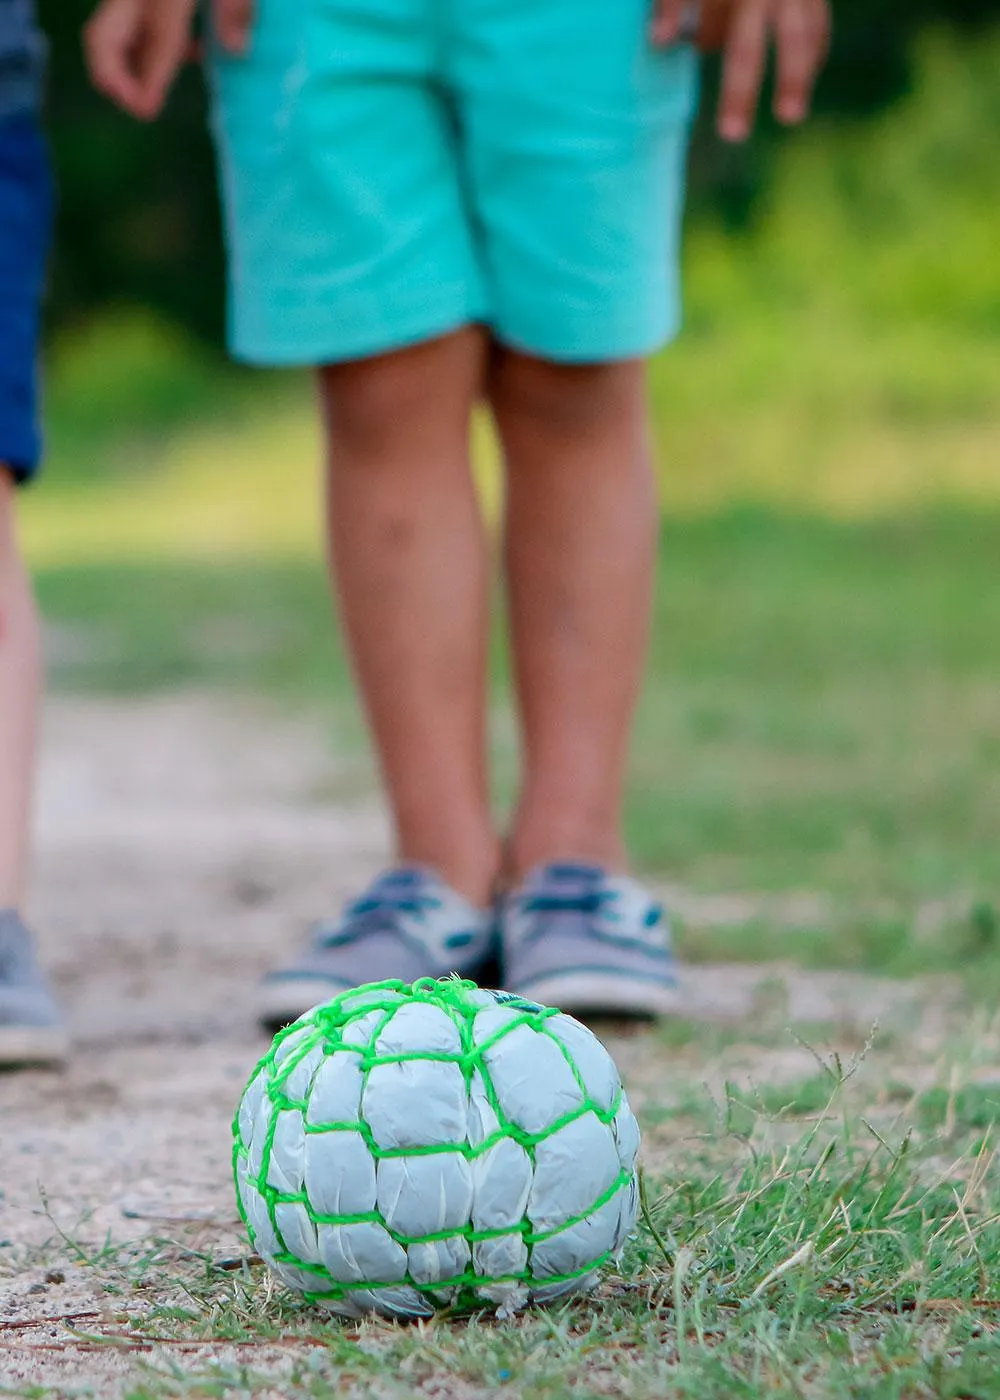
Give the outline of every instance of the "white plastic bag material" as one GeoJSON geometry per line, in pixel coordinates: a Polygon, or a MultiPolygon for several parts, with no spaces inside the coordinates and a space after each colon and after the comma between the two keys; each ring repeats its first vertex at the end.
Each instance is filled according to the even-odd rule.
{"type": "Polygon", "coordinates": [[[554,1283],[531,1287],[530,1297],[533,1302],[544,1304],[572,1294],[576,1295],[592,1292],[600,1284],[600,1273],[596,1270],[573,1280],[565,1280],[554,1283]]]}
{"type": "Polygon", "coordinates": [[[396,1234],[406,1237],[417,1237],[447,1231],[460,1231],[470,1219],[473,1195],[471,1166],[460,1153],[441,1152],[433,1154],[383,1158],[377,1166],[377,1210],[387,1226],[396,1234]]]}
{"type": "Polygon", "coordinates": [[[474,1017],[472,1037],[474,1046],[480,1047],[488,1040],[499,1032],[523,1020],[523,1012],[506,1005],[498,1004],[491,999],[474,1017]]]}
{"type": "Polygon", "coordinates": [[[414,1288],[405,1285],[400,1287],[379,1289],[373,1292],[373,1311],[380,1315],[389,1319],[410,1319],[427,1318],[433,1316],[435,1310],[432,1304],[414,1288]]]}
{"type": "Polygon", "coordinates": [[[528,1247],[521,1233],[512,1233],[477,1241],[473,1244],[473,1264],[475,1273],[485,1279],[504,1279],[510,1276],[524,1275],[528,1262],[528,1247]]]}
{"type": "Polygon", "coordinates": [[[467,1139],[471,1147],[478,1148],[488,1139],[494,1136],[500,1130],[500,1123],[495,1111],[487,1096],[482,1074],[477,1069],[471,1077],[469,1089],[469,1099],[467,1133],[467,1139]]]}
{"type": "Polygon", "coordinates": [[[362,1119],[368,1124],[377,1145],[383,1149],[400,1149],[465,1143],[469,1109],[465,1079],[458,1064],[433,1060],[409,1060],[374,1066],[369,1072],[362,1100],[362,1119]]]}
{"type": "Polygon", "coordinates": [[[305,1149],[305,1131],[303,1115],[300,1110],[279,1110],[275,1126],[266,1180],[266,1184],[283,1194],[299,1194],[303,1190],[305,1149]]]}
{"type": "MultiPolygon", "coordinates": [[[[242,1095],[238,1112],[238,1127],[239,1137],[244,1147],[250,1150],[255,1136],[263,1125],[261,1117],[266,1095],[268,1079],[266,1073],[262,1070],[253,1076],[242,1095]]],[[[259,1151],[262,1151],[264,1132],[259,1133],[260,1140],[259,1151]]],[[[259,1172],[260,1164],[258,1159],[255,1175],[259,1172]]]]}
{"type": "Polygon", "coordinates": [[[322,1293],[332,1290],[335,1286],[331,1281],[304,1268],[298,1268],[283,1262],[276,1262],[271,1265],[278,1277],[289,1287],[297,1291],[322,1293]]]}
{"type": "Polygon", "coordinates": [[[340,1001],[340,1013],[345,1017],[353,1016],[370,1006],[389,1007],[402,1004],[406,999],[399,992],[385,988],[371,987],[362,989],[340,1001]]]}
{"type": "Polygon", "coordinates": [[[634,1229],[639,1214],[639,1198],[638,1179],[633,1176],[622,1194],[622,1207],[613,1247],[614,1257],[618,1258],[628,1237],[634,1229]]]}
{"type": "Polygon", "coordinates": [[[375,1163],[363,1135],[350,1129],[306,1134],[304,1187],[314,1213],[320,1216],[356,1216],[374,1212],[377,1196],[375,1163]]]}
{"type": "Polygon", "coordinates": [[[325,1299],[317,1299],[317,1303],[334,1315],[349,1320],[358,1320],[375,1313],[375,1294],[372,1290],[357,1289],[337,1298],[325,1299]]]}
{"type": "Polygon", "coordinates": [[[640,1130],[626,1096],[623,1092],[620,1108],[612,1122],[612,1130],[621,1166],[625,1171],[632,1171],[635,1166],[640,1146],[640,1130]]]}
{"type": "Polygon", "coordinates": [[[464,1236],[458,1235],[448,1238],[408,1246],[409,1274],[415,1283],[432,1285],[442,1281],[460,1277],[467,1271],[471,1258],[470,1246],[464,1236]]]}
{"type": "Polygon", "coordinates": [[[622,1209],[621,1193],[618,1193],[582,1220],[545,1239],[536,1242],[531,1249],[531,1270],[533,1279],[576,1273],[614,1250],[622,1209]]]}
{"type": "Polygon", "coordinates": [[[317,1238],[317,1231],[304,1206],[298,1203],[280,1203],[275,1203],[274,1212],[275,1225],[284,1245],[284,1251],[307,1263],[320,1264],[321,1260],[317,1238]]]}
{"type": "Polygon", "coordinates": [[[322,1261],[333,1279],[342,1283],[392,1283],[404,1279],[407,1266],[406,1251],[394,1240],[383,1226],[372,1221],[339,1226],[321,1225],[317,1234],[322,1261]]]}
{"type": "Polygon", "coordinates": [[[274,1069],[276,1073],[295,1052],[301,1048],[315,1033],[313,1026],[305,1023],[300,1029],[292,1030],[283,1038],[274,1053],[274,1069]]]}
{"type": "Polygon", "coordinates": [[[363,1085],[363,1076],[360,1053],[353,1051],[339,1050],[327,1056],[315,1076],[309,1098],[306,1119],[310,1125],[322,1125],[354,1123],[360,1121],[360,1108],[363,1085]]]}
{"type": "Polygon", "coordinates": [[[341,1039],[344,1045],[351,1047],[357,1047],[367,1050],[377,1029],[386,1019],[389,1013],[380,1009],[376,1009],[360,1016],[346,1025],[341,1032],[341,1039]]]}
{"type": "Polygon", "coordinates": [[[310,1094],[314,1078],[325,1058],[322,1045],[317,1045],[307,1052],[295,1065],[281,1084],[281,1091],[285,1099],[304,1105],[310,1094]]]}
{"type": "Polygon", "coordinates": [[[611,1131],[594,1113],[588,1113],[545,1138],[535,1149],[535,1170],[527,1211],[534,1231],[541,1233],[557,1228],[568,1220],[589,1211],[600,1197],[611,1188],[622,1170],[611,1131]]]}
{"type": "Polygon", "coordinates": [[[242,1142],[247,1149],[249,1176],[255,1180],[259,1179],[263,1164],[264,1150],[271,1122],[275,1111],[266,1093],[266,1079],[261,1074],[249,1088],[241,1106],[239,1122],[242,1142]],[[245,1129],[243,1125],[245,1116],[249,1117],[250,1113],[254,1113],[245,1129]]]}
{"type": "Polygon", "coordinates": [[[270,1261],[276,1255],[281,1252],[281,1247],[273,1228],[265,1200],[250,1181],[244,1181],[241,1186],[241,1198],[252,1243],[257,1252],[270,1261]]]}
{"type": "MultiPolygon", "coordinates": [[[[558,1045],[546,1035],[525,1024],[516,1027],[483,1053],[501,1111],[508,1121],[530,1134],[543,1133],[562,1117],[583,1106],[583,1095],[570,1066],[558,1045]]],[[[485,1012],[476,1017],[478,1021],[491,1013],[485,1012]]]]}
{"type": "Polygon", "coordinates": [[[533,1180],[532,1163],[525,1149],[512,1139],[503,1139],[473,1160],[471,1165],[473,1190],[472,1223],[476,1231],[515,1229],[520,1225],[525,1215],[533,1180]]]}
{"type": "Polygon", "coordinates": [[[460,1031],[451,1017],[442,1008],[421,1002],[410,1002],[403,1005],[395,1012],[375,1041],[374,1052],[378,1056],[412,1053],[449,1054],[460,1055],[462,1051],[460,1031]]]}
{"type": "Polygon", "coordinates": [[[610,1114],[621,1089],[621,1081],[613,1060],[603,1045],[589,1029],[568,1015],[561,1014],[546,1021],[546,1031],[566,1047],[583,1082],[588,1099],[605,1114],[610,1114]]]}

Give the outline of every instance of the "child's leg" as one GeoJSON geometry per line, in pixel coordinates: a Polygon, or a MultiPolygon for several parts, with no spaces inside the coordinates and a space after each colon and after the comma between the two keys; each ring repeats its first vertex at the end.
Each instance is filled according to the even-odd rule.
{"type": "Polygon", "coordinates": [[[26,573],[17,548],[14,530],[14,487],[10,471],[0,464],[0,1066],[6,1067],[27,1062],[59,1062],[66,1053],[66,1035],[49,984],[38,963],[34,943],[18,912],[25,886],[30,799],[39,688],[39,641],[37,620],[26,573]]]}
{"type": "Polygon", "coordinates": [[[485,353],[482,333],[470,329],[405,350],[323,370],[323,386],[329,438],[329,534],[340,608],[394,814],[400,858],[433,867],[453,887],[479,906],[488,902],[498,866],[498,841],[489,810],[484,740],[488,589],[488,552],[469,469],[468,446],[470,408],[481,391],[485,353]]]}
{"type": "Polygon", "coordinates": [[[25,568],[16,542],[14,511],[14,485],[9,471],[0,465],[0,910],[19,906],[24,894],[32,771],[34,762],[39,683],[39,642],[37,618],[25,568]]]}
{"type": "Polygon", "coordinates": [[[517,878],[543,863],[575,859],[621,870],[627,864],[621,834],[621,804],[630,727],[643,665],[652,585],[657,520],[645,414],[642,362],[566,367],[506,351],[499,360],[491,387],[492,401],[507,460],[509,498],[506,550],[513,644],[525,745],[524,783],[508,851],[509,875],[517,878]]]}

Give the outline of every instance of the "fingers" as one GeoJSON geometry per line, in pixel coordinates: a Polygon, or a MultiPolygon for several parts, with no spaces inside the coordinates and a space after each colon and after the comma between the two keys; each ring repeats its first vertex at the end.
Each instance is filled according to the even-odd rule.
{"type": "Polygon", "coordinates": [[[162,108],[170,88],[184,62],[190,39],[193,12],[196,0],[174,0],[174,4],[157,0],[149,8],[152,12],[149,24],[149,39],[144,51],[144,72],[146,93],[151,116],[157,115],[162,108]]]}
{"type": "Polygon", "coordinates": [[[767,0],[744,0],[734,15],[724,58],[718,124],[719,134],[727,141],[742,141],[748,136],[754,123],[766,66],[769,31],[769,12],[767,0]]]}
{"type": "Polygon", "coordinates": [[[803,120],[807,114],[817,75],[826,52],[828,32],[828,13],[822,0],[785,0],[776,13],[775,34],[777,53],[777,71],[774,101],[774,112],[777,119],[785,124],[794,124],[803,120]]]}
{"type": "Polygon", "coordinates": [[[150,120],[158,114],[185,55],[195,0],[104,0],[84,30],[84,46],[89,70],[95,87],[132,115],[143,120],[150,120]]]}
{"type": "Polygon", "coordinates": [[[654,10],[651,28],[651,41],[658,46],[666,46],[676,41],[680,37],[689,13],[692,7],[688,0],[655,0],[654,10]]]}
{"type": "Polygon", "coordinates": [[[248,47],[255,11],[255,0],[214,0],[213,19],[216,37],[221,45],[230,52],[236,54],[245,53],[248,47]]]}
{"type": "Polygon", "coordinates": [[[132,61],[134,47],[141,38],[141,13],[139,0],[120,0],[120,3],[102,5],[94,14],[83,30],[83,43],[88,68],[93,85],[107,97],[133,115],[143,117],[147,115],[146,93],[132,61]]]}
{"type": "Polygon", "coordinates": [[[829,0],[737,0],[725,51],[718,127],[724,139],[741,142],[749,135],[754,123],[766,66],[768,45],[772,28],[777,51],[777,70],[773,111],[778,120],[791,125],[804,119],[808,111],[816,79],[828,49],[830,25],[829,0]]]}

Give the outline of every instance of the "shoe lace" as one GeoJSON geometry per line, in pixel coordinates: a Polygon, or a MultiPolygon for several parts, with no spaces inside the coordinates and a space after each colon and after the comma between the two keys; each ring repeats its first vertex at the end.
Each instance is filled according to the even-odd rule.
{"type": "MultiPolygon", "coordinates": [[[[606,889],[564,895],[548,894],[533,897],[524,904],[524,913],[532,914],[573,913],[590,917],[603,916],[613,922],[622,917],[614,907],[619,902],[619,891],[606,889]]],[[[643,922],[646,927],[652,927],[661,921],[664,911],[662,904],[651,902],[644,916],[643,922]]]]}
{"type": "Polygon", "coordinates": [[[432,895],[385,891],[362,896],[348,905],[340,921],[318,925],[313,939],[318,948],[343,947],[371,933],[384,930],[387,922],[396,925],[404,919],[422,922],[428,913],[439,907],[440,901],[432,895]]]}

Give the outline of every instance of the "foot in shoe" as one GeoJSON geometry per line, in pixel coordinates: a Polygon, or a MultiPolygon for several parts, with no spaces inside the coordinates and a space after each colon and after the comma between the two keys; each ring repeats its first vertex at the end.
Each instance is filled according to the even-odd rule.
{"type": "Polygon", "coordinates": [[[411,982],[423,977],[442,977],[454,972],[477,981],[490,975],[495,965],[495,925],[492,910],[479,909],[445,884],[434,872],[414,865],[391,869],[377,877],[361,897],[349,904],[335,923],[317,925],[301,955],[267,975],[261,984],[258,1007],[259,1020],[269,1029],[288,1024],[315,1005],[357,985],[391,979],[411,982]]]}
{"type": "Polygon", "coordinates": [[[676,1010],[678,999],[676,964],[663,911],[638,882],[630,877],[610,874],[598,866],[565,862],[539,867],[502,899],[499,921],[504,986],[521,996],[577,1014],[653,1017],[676,1010]]]}
{"type": "Polygon", "coordinates": [[[0,1066],[59,1063],[67,1056],[68,1044],[64,1023],[48,982],[38,962],[33,938],[15,910],[2,910],[0,914],[0,1066]]]}

